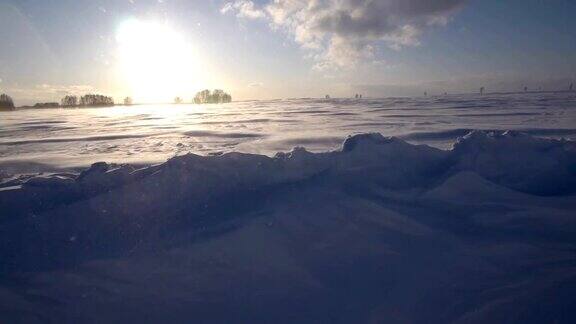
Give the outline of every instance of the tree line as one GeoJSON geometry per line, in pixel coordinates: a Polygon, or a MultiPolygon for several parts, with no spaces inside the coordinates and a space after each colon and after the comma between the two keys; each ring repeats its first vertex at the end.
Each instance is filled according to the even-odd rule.
{"type": "Polygon", "coordinates": [[[82,106],[114,106],[114,101],[112,97],[96,94],[87,94],[80,97],[72,95],[68,95],[64,97],[61,101],[61,106],[65,107],[82,106]]]}
{"type": "Polygon", "coordinates": [[[46,102],[42,103],[37,103],[33,106],[36,108],[58,108],[60,106],[59,103],[55,102],[46,102]]]}
{"type": "MultiPolygon", "coordinates": [[[[59,104],[54,102],[40,103],[35,104],[34,107],[39,108],[67,107],[90,106],[111,106],[115,105],[113,97],[97,94],[86,94],[82,96],[68,95],[61,99],[59,104]]],[[[231,95],[219,89],[211,91],[207,89],[197,93],[193,100],[197,104],[209,104],[228,103],[232,101],[231,95]]],[[[13,98],[5,94],[0,94],[0,110],[11,110],[15,109],[13,98]]],[[[133,102],[131,97],[126,97],[124,100],[124,105],[131,105],[133,102]]],[[[176,103],[182,103],[183,101],[179,96],[173,101],[176,103]]]]}
{"type": "Polygon", "coordinates": [[[194,98],[194,103],[198,104],[202,104],[211,103],[209,104],[218,103],[228,103],[232,101],[231,95],[219,89],[216,89],[211,92],[207,89],[202,91],[198,92],[194,98]]]}

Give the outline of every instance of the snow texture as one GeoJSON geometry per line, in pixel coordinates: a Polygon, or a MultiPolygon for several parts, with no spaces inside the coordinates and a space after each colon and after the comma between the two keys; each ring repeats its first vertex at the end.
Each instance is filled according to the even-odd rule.
{"type": "Polygon", "coordinates": [[[58,173],[12,177],[0,184],[0,317],[11,322],[159,322],[288,322],[486,323],[573,322],[576,318],[576,275],[574,253],[576,246],[576,142],[539,138],[513,131],[474,131],[458,139],[451,150],[443,150],[373,133],[349,136],[339,150],[314,154],[301,147],[272,157],[234,152],[213,156],[181,155],[161,164],[145,167],[98,162],[80,173],[58,173]]]}

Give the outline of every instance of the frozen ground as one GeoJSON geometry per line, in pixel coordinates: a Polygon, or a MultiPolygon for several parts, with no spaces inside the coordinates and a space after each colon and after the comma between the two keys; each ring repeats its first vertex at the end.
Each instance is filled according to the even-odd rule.
{"type": "MultiPolygon", "coordinates": [[[[372,123],[394,120],[411,126],[393,128],[397,134],[445,148],[441,149],[371,133],[352,136],[329,152],[313,153],[301,148],[270,156],[234,152],[208,156],[184,154],[157,165],[143,166],[97,163],[79,172],[69,170],[32,175],[13,175],[6,171],[0,186],[0,319],[12,323],[44,322],[293,323],[570,323],[576,322],[576,143],[569,140],[541,138],[532,135],[571,136],[574,123],[574,99],[566,98],[545,106],[555,98],[502,97],[466,102],[467,106],[499,100],[517,108],[460,108],[492,115],[515,109],[519,112],[537,111],[537,115],[510,114],[483,118],[460,117],[471,124],[456,124],[457,116],[453,107],[441,117],[373,118],[372,123]],[[466,134],[465,128],[522,128],[533,133],[476,131],[466,134]],[[427,121],[438,125],[419,128],[415,124],[427,121]],[[453,123],[442,126],[441,118],[453,123]]],[[[259,139],[237,136],[238,142],[233,148],[255,148],[260,140],[267,153],[277,142],[284,151],[299,132],[338,137],[346,132],[344,116],[315,116],[319,128],[315,130],[307,120],[299,131],[281,123],[255,122],[242,134],[267,133],[259,139]]],[[[80,141],[4,145],[10,149],[46,150],[55,157],[35,160],[33,165],[56,166],[66,160],[50,150],[60,145],[74,160],[80,141]]],[[[224,149],[214,143],[235,142],[228,135],[202,144],[209,153],[224,149]]],[[[337,101],[335,108],[348,111],[384,109],[337,101]]],[[[275,103],[297,108],[298,102],[330,108],[330,102],[301,100],[275,103]]],[[[311,135],[309,143],[319,151],[333,145],[311,135]]],[[[157,136],[117,140],[137,146],[140,140],[163,141],[157,136]]],[[[419,114],[441,113],[443,109],[431,105],[429,113],[420,101],[419,114]]],[[[118,158],[128,153],[120,147],[109,156],[118,158]]],[[[15,155],[14,170],[27,166],[15,155]]],[[[223,125],[209,132],[226,134],[223,125]]],[[[172,130],[172,136],[182,139],[182,134],[172,130]]],[[[81,111],[60,111],[80,116],[81,111]]],[[[370,117],[355,117],[369,124],[370,117]]],[[[108,160],[96,154],[89,159],[108,160]]]]}
{"type": "Polygon", "coordinates": [[[317,152],[337,149],[347,135],[360,133],[379,132],[388,136],[399,136],[413,143],[424,143],[447,149],[460,136],[464,135],[471,129],[521,130],[537,136],[576,138],[576,93],[540,94],[531,93],[502,95],[452,95],[437,97],[370,99],[358,100],[352,99],[312,100],[306,99],[240,102],[218,106],[175,105],[159,106],[138,106],[74,110],[52,109],[39,111],[27,110],[0,114],[0,167],[17,172],[80,166],[85,168],[96,161],[142,163],[159,163],[171,157],[189,152],[203,154],[236,151],[269,155],[290,150],[296,146],[305,146],[309,151],[317,152]]]}

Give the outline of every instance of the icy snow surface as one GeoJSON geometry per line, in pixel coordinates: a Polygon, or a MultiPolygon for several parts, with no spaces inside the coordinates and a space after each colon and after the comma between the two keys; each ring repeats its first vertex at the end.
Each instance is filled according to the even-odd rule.
{"type": "Polygon", "coordinates": [[[412,143],[427,144],[448,149],[456,139],[467,134],[471,129],[494,130],[520,130],[534,136],[576,138],[576,93],[536,94],[529,93],[500,95],[455,95],[415,98],[357,99],[302,99],[238,102],[222,105],[156,105],[87,109],[60,109],[24,110],[0,113],[0,165],[5,171],[14,173],[88,166],[99,161],[142,164],[163,162],[172,157],[190,152],[203,155],[234,151],[272,156],[277,152],[290,150],[296,146],[303,146],[314,153],[338,149],[346,136],[360,133],[379,132],[388,136],[397,136],[412,143]]]}
{"type": "MultiPolygon", "coordinates": [[[[233,152],[204,156],[186,153],[152,166],[99,162],[79,171],[73,169],[22,175],[6,173],[0,185],[0,319],[10,322],[36,322],[319,323],[574,323],[576,314],[576,141],[538,137],[519,131],[474,131],[465,133],[440,148],[408,142],[401,138],[372,133],[354,134],[332,150],[314,153],[299,147],[272,156],[233,152]]],[[[569,123],[556,115],[563,109],[551,107],[552,124],[569,123]]],[[[462,131],[428,130],[427,134],[458,134],[462,131]]],[[[72,154],[81,146],[69,143],[61,148],[72,154]]],[[[338,137],[343,130],[335,128],[329,134],[338,137]]],[[[571,116],[570,106],[564,108],[563,116],[571,116]]],[[[270,133],[267,138],[292,136],[270,133]]],[[[406,122],[429,119],[407,118],[406,122]]],[[[546,110],[538,117],[546,121],[546,110]]],[[[122,156],[122,149],[111,156],[122,156]]]]}

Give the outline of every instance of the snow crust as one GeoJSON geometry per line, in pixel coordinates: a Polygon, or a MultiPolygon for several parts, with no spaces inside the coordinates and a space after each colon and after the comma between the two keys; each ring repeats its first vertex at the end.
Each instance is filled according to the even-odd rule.
{"type": "Polygon", "coordinates": [[[84,319],[96,314],[105,321],[155,319],[171,316],[176,320],[193,317],[200,321],[325,321],[336,318],[340,321],[441,322],[536,322],[548,319],[573,319],[576,288],[573,252],[576,247],[576,142],[539,138],[513,131],[473,131],[458,139],[450,151],[410,143],[374,132],[347,137],[340,150],[314,154],[301,147],[271,157],[233,152],[214,156],[182,155],[148,168],[99,162],[79,173],[63,173],[11,178],[0,185],[0,275],[20,277],[21,291],[0,283],[0,313],[13,320],[44,315],[51,320],[84,319]],[[35,294],[59,304],[51,308],[21,292],[36,286],[35,294]],[[122,318],[116,313],[101,311],[116,303],[134,311],[122,318]],[[151,307],[160,298],[172,306],[151,307]],[[564,299],[545,299],[547,293],[564,299]]]}

